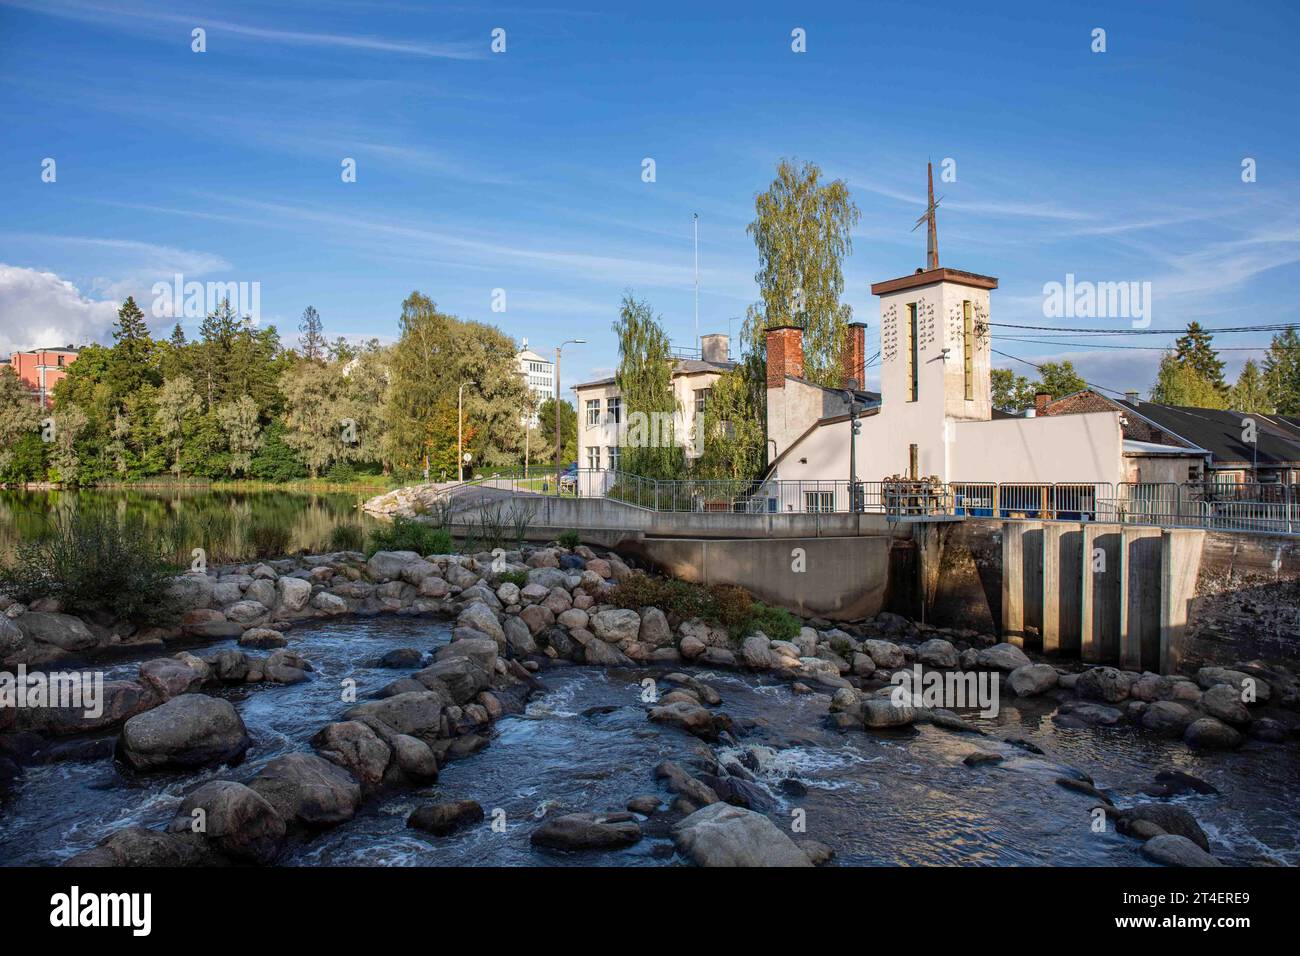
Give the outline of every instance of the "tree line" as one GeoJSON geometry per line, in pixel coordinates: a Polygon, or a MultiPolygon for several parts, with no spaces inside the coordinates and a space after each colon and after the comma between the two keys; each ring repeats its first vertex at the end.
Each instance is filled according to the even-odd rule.
{"type": "MultiPolygon", "coordinates": [[[[180,479],[249,479],[279,483],[316,477],[341,482],[374,475],[403,480],[453,475],[456,463],[457,390],[465,381],[462,439],[475,467],[510,468],[522,463],[527,439],[534,459],[553,460],[554,402],[539,410],[517,370],[515,341],[493,326],[448,315],[417,290],[402,302],[397,343],[328,341],[316,309],[305,309],[296,348],[285,345],[275,327],[259,328],[249,317],[237,315],[227,299],[205,318],[192,341],[177,322],[168,339],[151,337],[142,311],[131,297],[124,302],[113,325],[113,344],[83,347],[53,391],[53,409],[41,409],[11,367],[0,372],[0,483],[50,481],[81,485],[138,481],[166,475],[180,479]],[[526,437],[523,413],[540,412],[541,426],[526,437]]],[[[568,455],[576,455],[576,417],[567,401],[562,416],[568,455]]]]}

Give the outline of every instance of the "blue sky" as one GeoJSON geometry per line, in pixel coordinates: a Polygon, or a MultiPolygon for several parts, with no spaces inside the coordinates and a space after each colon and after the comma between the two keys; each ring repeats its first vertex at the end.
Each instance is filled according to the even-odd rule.
{"type": "MultiPolygon", "coordinates": [[[[744,228],[780,157],[812,160],[847,183],[863,214],[845,270],[847,298],[876,350],[879,308],[868,286],[924,264],[924,231],[909,231],[924,204],[925,161],[956,160],[957,181],[937,184],[941,264],[1000,277],[993,321],[1128,328],[1128,320],[1044,320],[1042,286],[1072,273],[1080,280],[1152,282],[1152,325],[1242,325],[1298,319],[1293,292],[1300,274],[1296,39],[1300,18],[1294,3],[907,3],[554,5],[429,5],[412,2],[208,3],[83,0],[0,0],[0,183],[0,349],[102,337],[118,301],[130,292],[147,305],[152,284],[181,271],[187,280],[260,282],[262,317],[292,339],[303,307],[314,304],[331,334],[393,339],[402,297],[418,288],[451,313],[493,322],[546,353],[563,338],[588,339],[565,350],[565,383],[608,374],[618,359],[610,328],[625,288],[649,300],[680,345],[693,340],[691,213],[700,213],[701,331],[739,331],[758,262],[744,228]],[[341,182],[342,158],[357,159],[357,183],[341,182]],[[192,28],[207,30],[207,53],[191,52],[192,28]],[[57,160],[57,182],[41,182],[43,158],[57,160]],[[506,53],[491,53],[491,30],[506,30],[506,53]],[[791,52],[792,29],[806,30],[807,53],[791,52]],[[1257,182],[1241,182],[1244,157],[1257,161],[1257,182]],[[1106,53],[1091,52],[1095,27],[1106,29],[1106,53]],[[506,289],[506,313],[490,311],[495,288],[506,289]],[[643,158],[655,159],[657,181],[641,181],[643,158]]],[[[994,348],[1033,360],[1071,357],[1090,380],[1117,388],[1149,387],[1159,353],[1008,342],[995,328],[994,348]]],[[[1221,336],[1220,346],[1260,346],[1264,335],[1221,336]]],[[[1251,353],[1225,352],[1231,372],[1251,353]]]]}

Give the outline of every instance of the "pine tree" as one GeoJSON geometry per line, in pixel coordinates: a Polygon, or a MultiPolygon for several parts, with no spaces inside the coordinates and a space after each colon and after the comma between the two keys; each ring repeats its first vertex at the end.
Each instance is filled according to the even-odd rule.
{"type": "Polygon", "coordinates": [[[1300,415],[1300,335],[1293,327],[1273,336],[1269,351],[1264,361],[1264,376],[1271,403],[1281,415],[1300,415]]]}
{"type": "Polygon", "coordinates": [[[303,358],[313,362],[320,362],[324,361],[327,346],[323,328],[323,324],[316,309],[309,305],[302,314],[302,320],[299,326],[300,336],[299,341],[303,358]]]}
{"type": "Polygon", "coordinates": [[[119,344],[126,342],[136,342],[149,339],[148,327],[145,321],[144,314],[135,303],[134,298],[129,296],[118,311],[113,333],[115,342],[119,344]]]}
{"type": "Polygon", "coordinates": [[[1273,412],[1273,406],[1264,376],[1253,359],[1249,359],[1244,365],[1235,384],[1231,388],[1229,394],[1229,407],[1236,411],[1268,414],[1273,412]]]}
{"type": "Polygon", "coordinates": [[[1165,352],[1160,364],[1156,381],[1151,390],[1151,401],[1162,404],[1177,406],[1221,409],[1226,406],[1226,391],[1216,387],[1208,380],[1203,377],[1189,364],[1179,360],[1175,352],[1165,352]]]}
{"type": "Polygon", "coordinates": [[[1188,324],[1186,334],[1176,340],[1174,354],[1177,361],[1187,366],[1200,377],[1221,391],[1226,389],[1223,373],[1224,364],[1212,346],[1212,336],[1203,329],[1196,321],[1188,324]]]}
{"type": "Polygon", "coordinates": [[[106,378],[113,394],[113,398],[120,408],[125,399],[147,383],[156,383],[157,376],[153,367],[154,342],[150,336],[143,312],[139,308],[132,297],[128,297],[118,311],[117,318],[113,328],[114,345],[111,350],[106,378]]]}

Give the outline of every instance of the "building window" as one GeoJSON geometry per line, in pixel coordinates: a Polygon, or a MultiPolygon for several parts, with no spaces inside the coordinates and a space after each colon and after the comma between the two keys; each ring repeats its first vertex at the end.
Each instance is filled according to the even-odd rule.
{"type": "Polygon", "coordinates": [[[974,372],[973,368],[974,348],[974,328],[972,303],[967,299],[963,304],[963,365],[965,400],[970,401],[974,400],[974,372]]]}
{"type": "Polygon", "coordinates": [[[805,511],[809,513],[833,513],[834,495],[833,491],[809,491],[804,493],[805,501],[805,511]]]}
{"type": "Polygon", "coordinates": [[[588,427],[593,427],[599,425],[600,413],[600,399],[590,399],[586,401],[586,423],[588,427]]]}
{"type": "Polygon", "coordinates": [[[918,400],[918,303],[910,303],[908,307],[908,318],[905,333],[904,353],[906,365],[907,401],[914,402],[918,400]]]}
{"type": "Polygon", "coordinates": [[[599,447],[589,447],[586,449],[587,455],[587,469],[594,471],[599,470],[600,460],[600,456],[599,447]]]}
{"type": "Polygon", "coordinates": [[[607,446],[607,452],[610,470],[617,471],[619,470],[621,462],[620,447],[616,446],[611,447],[607,446]]]}
{"type": "Polygon", "coordinates": [[[621,421],[621,397],[609,397],[607,400],[607,423],[618,425],[621,421]]]}
{"type": "Polygon", "coordinates": [[[1195,482],[1200,481],[1201,475],[1200,466],[1196,465],[1191,465],[1188,469],[1188,482],[1195,482]]]}
{"type": "Polygon", "coordinates": [[[711,396],[711,388],[694,389],[695,403],[695,411],[697,416],[704,414],[709,400],[711,396]]]}

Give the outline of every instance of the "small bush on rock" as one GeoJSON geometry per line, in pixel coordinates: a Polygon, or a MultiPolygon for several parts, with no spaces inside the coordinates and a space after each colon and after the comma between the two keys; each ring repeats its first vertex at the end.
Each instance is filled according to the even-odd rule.
{"type": "Polygon", "coordinates": [[[502,584],[507,583],[511,583],[522,589],[527,583],[527,572],[522,570],[515,570],[502,572],[496,575],[496,582],[498,587],[502,584]]]}
{"type": "Polygon", "coordinates": [[[331,549],[335,551],[361,551],[365,545],[365,534],[359,526],[352,524],[342,524],[334,527],[331,532],[330,541],[331,549]]]}
{"type": "Polygon", "coordinates": [[[65,612],[85,616],[106,615],[113,619],[145,624],[162,623],[173,619],[177,611],[169,592],[172,576],[181,570],[168,559],[172,547],[163,534],[151,533],[140,519],[77,509],[52,515],[44,532],[17,546],[12,563],[0,567],[0,590],[25,603],[41,598],[57,599],[65,612]]]}
{"type": "MultiPolygon", "coordinates": [[[[800,622],[784,608],[772,607],[756,602],[746,628],[748,634],[759,630],[772,640],[792,641],[799,633],[801,628],[800,622]]],[[[849,649],[845,641],[845,652],[849,649]]],[[[842,653],[837,647],[837,653],[842,653]]]]}
{"type": "Polygon", "coordinates": [[[581,542],[580,536],[576,530],[569,529],[563,532],[557,539],[557,543],[569,550],[573,550],[577,548],[581,542]]]}
{"type": "Polygon", "coordinates": [[[370,531],[369,546],[366,551],[368,557],[379,551],[413,551],[421,555],[446,554],[453,552],[451,534],[447,529],[396,516],[391,525],[370,531]]]}

